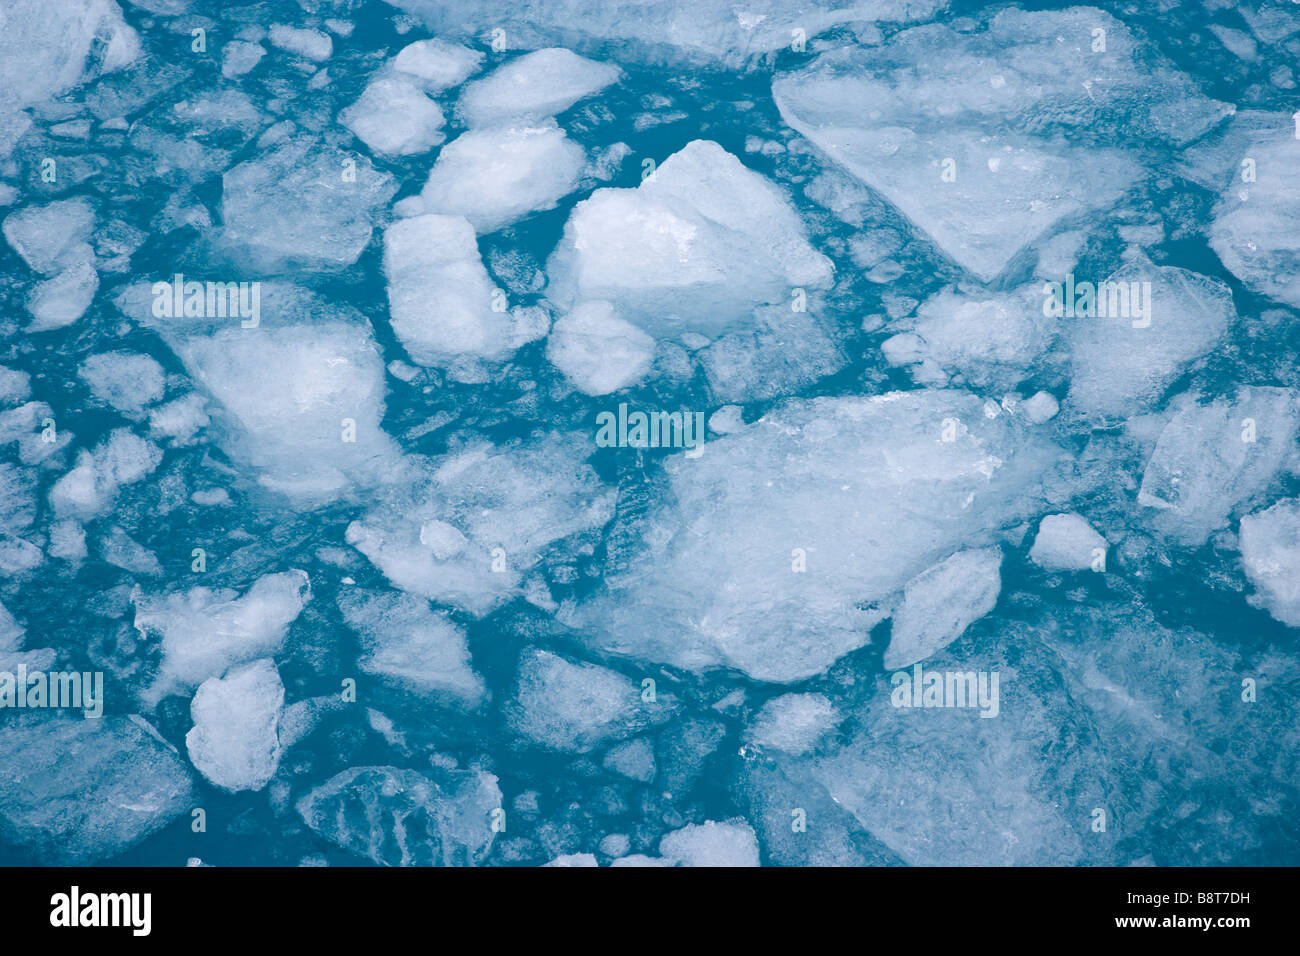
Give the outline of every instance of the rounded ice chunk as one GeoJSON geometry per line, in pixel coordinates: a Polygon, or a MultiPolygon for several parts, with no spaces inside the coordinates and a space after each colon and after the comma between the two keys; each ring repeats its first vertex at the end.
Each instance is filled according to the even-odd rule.
{"type": "Polygon", "coordinates": [[[580,392],[594,396],[609,394],[639,382],[650,369],[655,354],[655,340],[638,327],[620,318],[608,302],[584,302],[558,320],[552,328],[546,351],[547,357],[580,392]]]}
{"type": "Polygon", "coordinates": [[[1039,529],[1029,553],[1030,561],[1045,569],[1056,571],[1083,571],[1094,566],[1100,552],[1103,559],[1108,546],[1107,541],[1083,517],[1074,513],[1047,515],[1040,523],[1039,529]]]}

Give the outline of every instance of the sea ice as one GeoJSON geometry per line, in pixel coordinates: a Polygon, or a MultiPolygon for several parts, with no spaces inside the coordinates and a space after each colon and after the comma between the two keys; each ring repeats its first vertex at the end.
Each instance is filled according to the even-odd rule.
{"type": "Polygon", "coordinates": [[[390,174],[376,170],[365,157],[345,152],[302,135],[286,140],[227,171],[223,177],[221,212],[224,225],[223,242],[234,254],[246,256],[252,266],[267,273],[338,270],[355,262],[370,242],[377,212],[387,204],[397,188],[390,174]]]}
{"type": "Polygon", "coordinates": [[[599,189],[575,207],[560,244],[548,264],[549,298],[563,310],[586,300],[604,300],[656,337],[670,337],[688,330],[712,336],[738,324],[752,322],[751,311],[761,305],[784,303],[788,309],[797,289],[807,292],[831,284],[832,264],[808,244],[800,219],[781,190],[712,141],[695,140],[668,158],[636,189],[599,189]]]}
{"type": "Polygon", "coordinates": [[[371,151],[378,154],[404,156],[422,153],[443,142],[446,136],[441,132],[445,119],[441,108],[410,80],[397,76],[381,76],[371,80],[358,100],[339,114],[339,121],[357,135],[371,151]]]}
{"type": "Polygon", "coordinates": [[[818,675],[842,655],[861,646],[909,580],[958,549],[989,545],[1001,528],[1034,511],[1042,481],[1062,452],[1005,415],[987,416],[983,401],[961,391],[924,390],[872,396],[789,401],[746,428],[707,444],[700,459],[672,456],[666,466],[671,489],[662,508],[640,520],[646,544],[606,570],[604,587],[588,602],[561,613],[568,623],[586,632],[592,645],[614,653],[695,670],[721,666],[735,668],[757,680],[787,682],[818,675]],[[751,480],[755,468],[766,478],[751,480]]]}
{"type": "Polygon", "coordinates": [[[364,653],[358,664],[362,671],[373,674],[422,696],[446,697],[469,706],[481,704],[486,692],[484,683],[472,668],[464,631],[443,614],[434,612],[424,599],[398,592],[350,590],[339,596],[339,605],[347,624],[361,635],[364,653]]]}
{"type": "Polygon", "coordinates": [[[96,398],[125,413],[136,414],[163,396],[165,384],[164,372],[159,363],[148,355],[126,351],[115,351],[92,355],[81,365],[78,374],[89,386],[96,398]]]}
{"type": "Polygon", "coordinates": [[[559,47],[536,51],[512,60],[465,88],[457,104],[458,113],[469,127],[480,127],[522,120],[534,120],[557,115],[579,101],[607,87],[621,76],[621,71],[611,64],[592,61],[559,47]]]}
{"type": "Polygon", "coordinates": [[[435,766],[421,772],[393,767],[357,767],[341,772],[302,798],[297,805],[298,813],[310,828],[329,841],[377,864],[391,866],[473,866],[482,862],[490,850],[496,834],[490,815],[501,806],[501,793],[494,775],[482,772],[445,769],[435,766]]]}
{"type": "Polygon", "coordinates": [[[1069,220],[1109,209],[1144,173],[1141,163],[1153,140],[1175,147],[1195,139],[1231,111],[1231,106],[1208,99],[1120,21],[1096,8],[1028,12],[1013,8],[996,13],[985,29],[963,30],[956,25],[933,23],[900,31],[881,46],[832,49],[798,72],[779,74],[772,90],[783,119],[830,157],[890,201],[950,258],[986,282],[998,277],[1019,252],[1069,220]],[[1097,30],[1105,31],[1104,50],[1095,50],[1097,30]]]}
{"type": "Polygon", "coordinates": [[[129,848],[193,807],[191,778],[181,757],[141,717],[107,714],[97,719],[52,717],[44,714],[25,713],[8,717],[0,726],[0,831],[7,842],[24,847],[47,865],[83,865],[104,860],[129,848]]]}
{"type": "Polygon", "coordinates": [[[603,486],[585,459],[591,452],[590,436],[551,434],[523,446],[495,446],[482,442],[469,443],[428,466],[428,471],[347,527],[346,540],[369,558],[395,587],[428,599],[449,604],[481,616],[519,594],[525,576],[551,547],[568,536],[602,527],[613,516],[615,492],[603,486]]]}
{"type": "Polygon", "coordinates": [[[1271,507],[1242,518],[1239,535],[1242,560],[1247,576],[1256,589],[1251,600],[1281,622],[1293,628],[1300,628],[1300,499],[1287,499],[1271,507]]]}
{"type": "Polygon", "coordinates": [[[85,520],[99,516],[111,508],[121,487],[141,480],[153,471],[162,459],[162,449],[124,428],[114,429],[93,451],[79,453],[76,465],[62,476],[50,490],[49,500],[56,514],[85,520]]]}
{"type": "Polygon", "coordinates": [[[296,570],[262,576],[241,596],[234,589],[213,589],[202,586],[155,596],[135,595],[134,627],[145,640],[161,643],[162,661],[154,682],[141,696],[150,705],[170,694],[195,688],[208,679],[222,675],[232,666],[277,653],[286,638],[287,629],[311,598],[307,574],[296,570]]]}
{"type": "Polygon", "coordinates": [[[515,698],[507,708],[507,719],[514,732],[534,743],[549,749],[572,753],[586,752],[604,743],[625,738],[671,719],[677,708],[677,701],[668,693],[656,693],[654,700],[644,700],[642,687],[620,673],[592,664],[574,663],[547,651],[526,651],[520,663],[515,698]]]}
{"type": "Polygon", "coordinates": [[[581,393],[596,396],[605,395],[638,383],[650,370],[655,351],[655,340],[637,326],[620,318],[610,303],[597,301],[580,304],[554,323],[547,346],[547,357],[581,393]]]}
{"type": "Polygon", "coordinates": [[[511,314],[494,308],[495,290],[479,254],[473,226],[464,217],[427,214],[398,221],[389,226],[384,235],[383,268],[388,284],[389,313],[394,332],[412,360],[421,365],[445,365],[464,359],[503,360],[517,347],[511,314]]]}
{"type": "Polygon", "coordinates": [[[1190,404],[1175,413],[1163,430],[1143,474],[1137,503],[1148,509],[1147,519],[1153,527],[1183,546],[1200,546],[1212,532],[1226,526],[1233,509],[1266,491],[1282,469],[1296,466],[1296,439],[1300,424],[1300,395],[1288,388],[1241,387],[1233,398],[1222,398],[1208,404],[1190,404]]]}
{"type": "Polygon", "coordinates": [[[1039,529],[1029,553],[1030,561],[1045,569],[1055,571],[1081,571],[1096,567],[1099,554],[1103,561],[1108,546],[1106,540],[1083,518],[1076,513],[1046,515],[1040,523],[1039,529]]]}
{"type": "Polygon", "coordinates": [[[1129,417],[1154,405],[1187,364],[1211,351],[1237,319],[1230,289],[1221,281],[1175,267],[1157,267],[1147,261],[1128,264],[1106,280],[1130,290],[1149,287],[1139,295],[1146,300],[1147,315],[1139,317],[1134,314],[1101,316],[1079,316],[1059,320],[1070,325],[1067,340],[1070,351],[1071,381],[1068,402],[1090,416],[1129,417]]]}
{"type": "Polygon", "coordinates": [[[1300,309],[1300,239],[1294,224],[1300,216],[1300,173],[1296,159],[1297,142],[1289,129],[1265,142],[1253,144],[1250,153],[1256,169],[1254,182],[1247,184],[1237,179],[1224,190],[1214,211],[1214,219],[1210,229],[1210,244],[1225,266],[1248,286],[1275,300],[1300,309]]]}
{"type": "Polygon", "coordinates": [[[387,0],[391,4],[419,16],[434,33],[489,40],[484,24],[500,25],[509,44],[527,49],[559,43],[595,53],[612,53],[644,63],[744,67],[791,44],[801,32],[808,40],[838,24],[871,21],[905,22],[929,20],[944,4],[939,0],[823,0],[794,7],[782,0],[749,0],[742,9],[727,0],[480,0],[470,7],[435,0],[387,0]]]}
{"type": "Polygon", "coordinates": [[[260,659],[233,669],[222,678],[212,677],[203,682],[192,700],[190,710],[194,725],[185,738],[190,761],[211,783],[228,791],[259,790],[266,786],[278,767],[281,751],[278,729],[285,693],[278,671],[270,659],[260,659]]]}
{"type": "Polygon", "coordinates": [[[761,708],[747,731],[748,739],[759,746],[785,752],[796,756],[811,752],[817,744],[841,720],[838,711],[828,698],[821,694],[809,693],[805,694],[786,694],[771,699],[761,708]]]}
{"type": "Polygon", "coordinates": [[[686,826],[664,836],[660,842],[660,852],[663,858],[679,866],[702,867],[755,867],[760,865],[758,841],[752,828],[745,822],[721,822],[707,821],[703,824],[686,826]]]}
{"type": "Polygon", "coordinates": [[[960,551],[918,575],[906,584],[901,604],[894,613],[891,640],[882,662],[886,670],[905,668],[928,658],[960,637],[971,624],[993,610],[1001,590],[1001,550],[994,548],[960,551]]]}
{"type": "Polygon", "coordinates": [[[435,94],[459,85],[477,70],[484,57],[483,53],[461,45],[435,38],[415,42],[404,47],[390,63],[395,71],[414,79],[427,93],[435,94]]]}
{"type": "Polygon", "coordinates": [[[559,200],[575,189],[585,164],[584,151],[553,124],[470,130],[446,145],[440,152],[421,194],[422,206],[429,212],[467,218],[479,234],[491,233],[536,211],[554,208],[559,200]]]}

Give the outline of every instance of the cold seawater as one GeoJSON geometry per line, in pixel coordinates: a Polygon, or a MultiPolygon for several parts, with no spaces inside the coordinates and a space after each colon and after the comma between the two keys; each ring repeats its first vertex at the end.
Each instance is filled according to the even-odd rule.
{"type": "Polygon", "coordinates": [[[899,0],[734,5],[720,0],[271,0],[6,0],[0,8],[0,484],[0,863],[157,865],[1251,865],[1300,863],[1300,227],[1300,4],[1283,2],[1076,6],[899,0]]]}

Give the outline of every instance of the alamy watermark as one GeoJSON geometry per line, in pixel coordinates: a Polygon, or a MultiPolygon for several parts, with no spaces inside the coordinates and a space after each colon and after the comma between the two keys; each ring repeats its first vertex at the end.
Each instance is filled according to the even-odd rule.
{"type": "Polygon", "coordinates": [[[92,719],[102,717],[104,697],[102,672],[77,672],[28,670],[25,664],[19,663],[15,672],[0,671],[0,709],[13,708],[17,709],[70,708],[81,709],[85,718],[92,719]]]}
{"type": "Polygon", "coordinates": [[[703,412],[629,411],[626,403],[620,403],[617,413],[605,410],[597,415],[597,432],[595,438],[597,447],[674,448],[689,448],[688,456],[695,457],[702,453],[705,425],[703,412]]]}
{"type": "Polygon", "coordinates": [[[919,661],[911,671],[898,671],[891,675],[891,705],[901,708],[979,708],[981,718],[995,718],[1000,712],[999,694],[1000,676],[998,671],[925,671],[919,661]]]}
{"type": "Polygon", "coordinates": [[[152,307],[153,316],[159,318],[197,317],[202,318],[240,318],[242,328],[256,328],[260,323],[260,281],[222,282],[186,280],[182,274],[177,272],[170,282],[162,281],[154,283],[151,288],[154,299],[152,307]]]}
{"type": "Polygon", "coordinates": [[[1045,300],[1043,307],[1043,315],[1050,318],[1096,317],[1132,319],[1132,327],[1140,329],[1150,326],[1152,318],[1152,293],[1150,281],[1121,281],[1109,280],[1096,284],[1089,281],[1076,282],[1074,275],[1070,273],[1063,282],[1047,281],[1044,285],[1045,300]]]}

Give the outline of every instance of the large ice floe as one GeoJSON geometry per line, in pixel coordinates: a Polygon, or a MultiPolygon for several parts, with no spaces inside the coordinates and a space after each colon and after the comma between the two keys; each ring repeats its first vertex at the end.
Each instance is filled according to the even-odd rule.
{"type": "Polygon", "coordinates": [[[937,23],[903,30],[876,47],[850,45],[821,54],[810,66],[778,76],[772,91],[784,119],[828,156],[894,204],[946,256],[985,281],[999,276],[1020,251],[1068,222],[1110,209],[1143,175],[1156,150],[1193,141],[1232,109],[1201,95],[1188,78],[1165,65],[1147,43],[1111,15],[1095,8],[1075,7],[1065,11],[1003,10],[975,31],[937,23]]]}
{"type": "Polygon", "coordinates": [[[1296,865],[1300,795],[1300,266],[1299,7],[1285,3],[969,5],[939,0],[265,0],[0,0],[0,861],[49,865],[488,866],[1296,865]]]}

